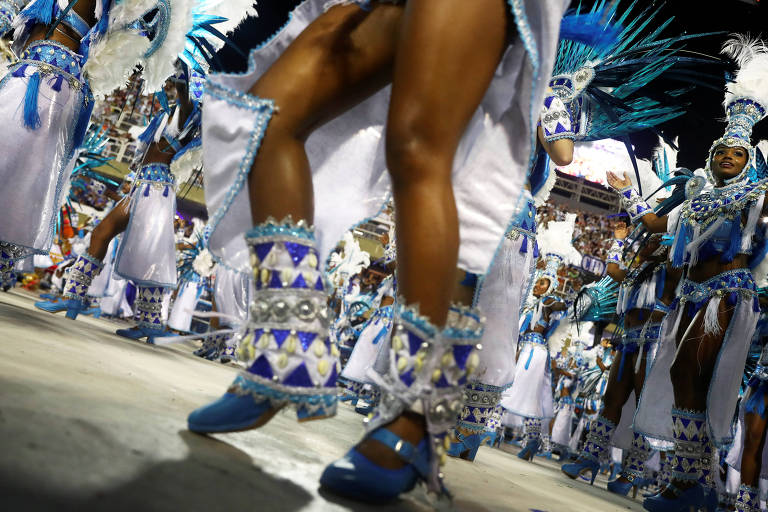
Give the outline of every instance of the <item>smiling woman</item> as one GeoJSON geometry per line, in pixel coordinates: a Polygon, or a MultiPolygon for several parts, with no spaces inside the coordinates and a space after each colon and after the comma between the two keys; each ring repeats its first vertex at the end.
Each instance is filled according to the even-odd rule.
{"type": "MultiPolygon", "coordinates": [[[[767,115],[768,94],[762,84],[768,71],[768,48],[761,42],[739,38],[730,41],[723,50],[741,66],[735,82],[729,85],[725,103],[728,123],[726,133],[712,144],[705,169],[711,188],[685,200],[680,209],[659,217],[629,184],[614,174],[609,174],[609,184],[620,189],[622,205],[635,223],[642,223],[650,232],[674,232],[674,243],[671,249],[671,266],[686,270],[671,312],[667,315],[657,356],[644,388],[634,426],[640,432],[651,437],[675,442],[672,484],[656,496],[646,499],[647,510],[670,510],[702,505],[715,498],[707,463],[713,455],[711,444],[720,447],[731,442],[731,416],[736,404],[741,373],[760,310],[756,289],[765,285],[765,271],[751,272],[763,254],[766,227],[757,223],[765,213],[765,195],[768,185],[763,157],[751,144],[752,127],[767,115]]],[[[749,492],[740,493],[737,510],[752,510],[756,504],[749,492]]],[[[749,472],[746,477],[745,485],[755,487],[757,475],[749,472]]]]}

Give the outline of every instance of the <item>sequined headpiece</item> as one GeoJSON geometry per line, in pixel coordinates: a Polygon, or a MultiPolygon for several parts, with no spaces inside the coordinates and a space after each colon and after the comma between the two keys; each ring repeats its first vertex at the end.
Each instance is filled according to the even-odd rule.
{"type": "Polygon", "coordinates": [[[722,53],[732,58],[738,65],[739,69],[733,82],[728,84],[724,103],[727,125],[724,135],[713,143],[710,149],[706,168],[710,182],[715,182],[710,166],[715,149],[719,146],[744,148],[748,154],[748,159],[741,174],[723,181],[727,184],[745,180],[756,181],[764,176],[759,175],[755,150],[751,143],[752,127],[768,114],[768,89],[765,85],[768,81],[768,47],[760,40],[750,40],[747,36],[736,35],[723,46],[722,53]]]}

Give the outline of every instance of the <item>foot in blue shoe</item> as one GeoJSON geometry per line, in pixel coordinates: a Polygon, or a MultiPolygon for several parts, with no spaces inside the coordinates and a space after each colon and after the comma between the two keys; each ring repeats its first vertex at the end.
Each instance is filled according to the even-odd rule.
{"type": "Polygon", "coordinates": [[[67,311],[66,316],[71,319],[75,319],[79,313],[83,311],[83,305],[79,300],[71,299],[66,299],[56,298],[58,299],[35,302],[34,305],[39,309],[52,313],[57,313],[63,311],[67,311]]]}
{"type": "Polygon", "coordinates": [[[116,331],[116,334],[120,336],[135,340],[141,340],[142,338],[146,338],[146,343],[150,344],[154,344],[154,338],[165,336],[170,333],[160,329],[150,329],[138,326],[127,329],[120,329],[116,331]]]}
{"type": "Polygon", "coordinates": [[[240,395],[228,392],[217,400],[192,412],[188,418],[188,429],[193,432],[200,433],[214,433],[235,432],[257,428],[269,421],[280,408],[273,408],[268,401],[256,402],[251,395],[240,395]]]}
{"type": "Polygon", "coordinates": [[[484,432],[478,432],[468,435],[464,435],[462,432],[456,431],[455,434],[457,442],[451,444],[447,455],[454,457],[458,457],[465,460],[473,461],[481,444],[482,444],[487,434],[484,432]]]}
{"type": "Polygon", "coordinates": [[[705,498],[704,493],[700,485],[697,483],[686,489],[680,489],[671,483],[661,492],[644,500],[643,507],[650,512],[673,512],[693,510],[697,510],[705,506],[705,498]]]}
{"type": "Polygon", "coordinates": [[[565,464],[561,467],[561,471],[567,476],[572,479],[576,479],[583,473],[587,471],[591,471],[590,484],[592,486],[600,468],[600,464],[596,461],[584,459],[577,459],[577,461],[573,463],[569,463],[565,464]]]}
{"type": "Polygon", "coordinates": [[[352,448],[345,456],[326,467],[320,479],[320,483],[323,488],[335,494],[360,501],[372,503],[388,501],[413,489],[420,478],[424,479],[429,473],[429,455],[426,437],[415,446],[382,426],[370,433],[366,440],[376,441],[396,454],[404,464],[397,468],[387,468],[372,460],[356,448],[352,448]]]}
{"type": "Polygon", "coordinates": [[[538,451],[540,443],[539,439],[528,442],[525,446],[522,451],[518,453],[517,457],[530,462],[538,451]]]}

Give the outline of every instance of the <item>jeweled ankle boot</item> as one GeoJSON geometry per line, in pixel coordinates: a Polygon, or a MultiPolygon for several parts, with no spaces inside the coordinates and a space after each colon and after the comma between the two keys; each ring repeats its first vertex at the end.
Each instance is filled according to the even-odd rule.
{"type": "Polygon", "coordinates": [[[736,512],[760,512],[759,495],[759,489],[745,484],[740,484],[734,505],[736,512]]]}
{"type": "Polygon", "coordinates": [[[538,455],[551,460],[552,454],[552,448],[551,435],[546,433],[542,432],[541,437],[541,449],[538,455]]]}
{"type": "Polygon", "coordinates": [[[489,435],[486,428],[501,398],[501,388],[476,382],[472,382],[466,386],[464,390],[463,406],[456,429],[456,436],[457,442],[452,443],[447,455],[473,460],[479,447],[489,435]]]}
{"type": "Polygon", "coordinates": [[[652,448],[645,437],[636,432],[633,432],[633,438],[631,447],[624,462],[622,471],[619,476],[627,480],[629,482],[623,482],[618,479],[608,482],[607,489],[615,494],[626,495],[632,490],[634,499],[638,490],[651,482],[645,478],[645,465],[652,453],[652,448]]]}
{"type": "Polygon", "coordinates": [[[35,307],[54,313],[66,310],[66,318],[74,319],[88,308],[89,304],[87,293],[92,281],[101,271],[103,267],[103,263],[87,253],[82,253],[68,270],[68,276],[64,285],[63,300],[52,300],[36,302],[35,307]]]}
{"type": "Polygon", "coordinates": [[[16,261],[24,255],[24,251],[21,247],[5,242],[0,242],[0,283],[4,283],[12,278],[16,261]]]}
{"type": "Polygon", "coordinates": [[[524,422],[524,428],[525,434],[524,439],[525,443],[523,449],[518,454],[518,458],[526,460],[532,460],[532,459],[538,451],[541,441],[541,420],[537,418],[526,418],[524,422]]]}
{"type": "Polygon", "coordinates": [[[368,422],[366,439],[372,439],[390,448],[404,461],[405,466],[397,470],[385,469],[353,448],[341,459],[328,466],[321,477],[321,485],[332,492],[358,500],[375,502],[391,499],[412,489],[419,480],[425,481],[430,491],[437,493],[447,492],[443,487],[440,467],[447,458],[446,451],[450,444],[448,433],[455,423],[462,406],[462,390],[468,376],[479,365],[478,344],[482,331],[483,319],[474,311],[461,308],[452,308],[446,329],[442,332],[414,310],[398,304],[395,309],[395,324],[391,345],[390,367],[387,374],[375,378],[382,392],[382,397],[378,408],[368,422]],[[387,425],[401,415],[409,407],[425,414],[427,434],[416,446],[387,429],[387,425]]]}
{"type": "Polygon", "coordinates": [[[675,441],[674,454],[670,462],[672,482],[658,494],[645,499],[643,505],[645,509],[654,512],[660,512],[684,510],[690,507],[703,507],[705,503],[705,496],[699,483],[700,473],[700,460],[704,455],[704,448],[703,441],[706,437],[706,414],[701,411],[694,411],[672,408],[673,434],[675,441]]]}
{"type": "Polygon", "coordinates": [[[296,223],[288,218],[279,223],[271,219],[246,233],[246,240],[249,246],[255,287],[250,318],[241,335],[238,359],[246,364],[247,369],[239,375],[220,399],[193,412],[188,419],[189,429],[196,432],[229,432],[259,427],[264,424],[283,406],[291,404],[296,408],[299,421],[326,418],[336,414],[337,399],[338,351],[331,345],[328,335],[327,295],[315,245],[314,230],[303,221],[296,223]]]}
{"type": "Polygon", "coordinates": [[[589,470],[591,474],[590,484],[593,484],[598,472],[600,468],[600,462],[610,446],[611,439],[615,430],[616,425],[602,416],[598,416],[589,426],[584,446],[576,462],[564,464],[561,469],[567,476],[573,479],[577,478],[582,472],[589,470]]]}
{"type": "Polygon", "coordinates": [[[228,363],[233,361],[237,361],[238,342],[239,338],[235,333],[223,334],[219,341],[219,361],[222,363],[228,363]]]}
{"type": "Polygon", "coordinates": [[[136,297],[134,304],[135,313],[134,317],[137,323],[137,327],[116,330],[116,334],[130,339],[139,340],[145,337],[148,344],[154,344],[154,338],[164,336],[165,332],[165,326],[162,316],[162,307],[165,290],[165,288],[156,286],[138,286],[136,297]]]}

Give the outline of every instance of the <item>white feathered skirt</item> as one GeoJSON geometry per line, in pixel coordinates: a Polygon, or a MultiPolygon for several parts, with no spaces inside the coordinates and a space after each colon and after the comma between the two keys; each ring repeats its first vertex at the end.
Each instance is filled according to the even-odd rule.
{"type": "Polygon", "coordinates": [[[170,288],[176,287],[176,258],[173,220],[176,208],[176,200],[173,177],[167,164],[151,163],[142,166],[138,173],[130,197],[130,218],[118,250],[115,266],[116,272],[119,276],[132,281],[138,286],[156,286],[170,288]]]}
{"type": "Polygon", "coordinates": [[[59,210],[66,197],[69,178],[77,148],[81,144],[92,108],[93,99],[81,70],[82,57],[60,44],[48,41],[35,41],[24,50],[19,61],[10,68],[0,82],[0,120],[3,126],[0,141],[0,204],[3,214],[0,218],[0,241],[11,243],[33,253],[43,254],[48,252],[53,242],[59,210]]]}
{"type": "MultiPolygon", "coordinates": [[[[503,56],[494,80],[465,133],[455,159],[453,181],[460,222],[459,266],[465,270],[481,275],[486,272],[512,218],[521,205],[521,194],[535,146],[535,129],[553,64],[558,41],[560,20],[568,2],[563,0],[509,0],[519,35],[503,56]]],[[[243,271],[248,270],[249,260],[243,233],[252,226],[247,177],[272,114],[278,107],[270,99],[251,96],[247,92],[306,26],[322,14],[327,0],[305,0],[292,12],[288,23],[273,38],[251,53],[248,72],[241,74],[212,74],[205,85],[203,135],[206,199],[211,217],[210,249],[215,258],[243,271]]],[[[305,144],[311,167],[314,190],[315,224],[320,257],[325,259],[347,229],[377,213],[389,195],[390,187],[384,155],[384,134],[390,91],[388,87],[344,114],[315,130],[305,144]]]]}

